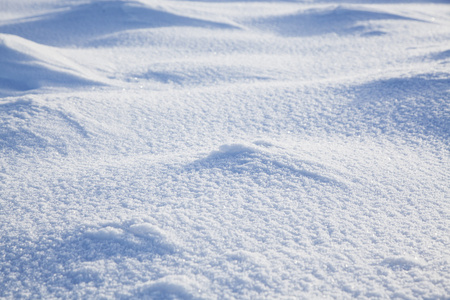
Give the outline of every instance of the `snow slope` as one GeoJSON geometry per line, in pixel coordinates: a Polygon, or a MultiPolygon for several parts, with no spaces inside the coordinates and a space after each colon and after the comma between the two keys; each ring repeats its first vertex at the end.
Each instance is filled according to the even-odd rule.
{"type": "Polygon", "coordinates": [[[7,0],[0,2],[0,298],[235,299],[395,298],[410,299],[447,299],[450,294],[450,72],[450,6],[443,1],[151,1],[7,0]]]}
{"type": "Polygon", "coordinates": [[[16,91],[25,91],[44,87],[48,85],[53,86],[62,86],[67,87],[81,85],[98,85],[104,80],[93,72],[88,69],[79,66],[68,58],[58,53],[58,50],[50,47],[38,44],[14,35],[0,34],[0,61],[2,65],[2,69],[0,75],[0,86],[4,93],[16,91]]]}

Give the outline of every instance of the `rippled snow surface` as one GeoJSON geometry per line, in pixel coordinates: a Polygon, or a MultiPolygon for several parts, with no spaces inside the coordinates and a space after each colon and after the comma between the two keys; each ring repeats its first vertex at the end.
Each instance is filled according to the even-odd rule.
{"type": "Polygon", "coordinates": [[[337,299],[360,298],[443,299],[450,296],[450,7],[446,1],[235,1],[142,0],[106,1],[83,0],[4,0],[0,2],[0,298],[11,299],[107,299],[337,299]]]}

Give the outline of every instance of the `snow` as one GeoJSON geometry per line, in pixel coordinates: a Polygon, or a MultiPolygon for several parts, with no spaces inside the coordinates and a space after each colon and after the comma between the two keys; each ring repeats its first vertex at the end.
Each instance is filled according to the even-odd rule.
{"type": "Polygon", "coordinates": [[[17,91],[23,91],[35,89],[45,86],[56,86],[61,85],[65,87],[73,85],[83,85],[90,84],[92,85],[101,84],[101,78],[98,78],[87,69],[83,68],[59,53],[57,49],[42,45],[33,42],[14,35],[4,34],[0,34],[0,49],[2,68],[2,74],[0,80],[0,87],[6,91],[10,90],[17,91]]]}
{"type": "Polygon", "coordinates": [[[141,0],[137,1],[51,0],[3,0],[0,5],[0,298],[235,299],[286,299],[361,298],[444,299],[450,296],[450,72],[450,7],[446,1],[236,1],[141,0]]]}

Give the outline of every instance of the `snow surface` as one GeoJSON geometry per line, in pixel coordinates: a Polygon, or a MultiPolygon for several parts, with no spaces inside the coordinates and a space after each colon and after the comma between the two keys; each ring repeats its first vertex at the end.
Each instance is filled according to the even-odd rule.
{"type": "Polygon", "coordinates": [[[191,1],[1,0],[0,5],[0,298],[231,299],[285,299],[366,298],[447,299],[450,295],[450,5],[445,1],[191,1]]]}

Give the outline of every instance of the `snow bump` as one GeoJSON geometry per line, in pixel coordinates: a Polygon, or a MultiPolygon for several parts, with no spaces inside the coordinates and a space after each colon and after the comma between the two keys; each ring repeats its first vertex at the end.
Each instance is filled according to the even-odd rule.
{"type": "Polygon", "coordinates": [[[134,296],[143,299],[205,299],[200,296],[201,292],[208,288],[208,280],[204,277],[199,278],[199,276],[175,275],[169,275],[156,280],[147,282],[139,286],[135,291],[134,296]]]}
{"type": "Polygon", "coordinates": [[[220,170],[225,173],[232,173],[251,178],[261,175],[262,173],[275,179],[285,178],[291,180],[295,178],[303,179],[321,184],[327,184],[339,186],[345,189],[345,183],[325,174],[330,172],[326,167],[318,163],[303,160],[298,157],[298,155],[280,147],[272,146],[272,143],[259,140],[252,144],[244,143],[227,144],[220,146],[218,151],[213,151],[205,158],[197,161],[189,166],[189,168],[211,170],[220,170]]]}
{"type": "Polygon", "coordinates": [[[384,259],[381,264],[386,266],[390,268],[395,271],[396,270],[404,270],[408,271],[412,269],[413,268],[421,268],[425,265],[425,261],[422,259],[415,257],[390,257],[384,259]]]}
{"type": "Polygon", "coordinates": [[[90,230],[85,233],[85,236],[95,242],[108,242],[117,243],[124,247],[130,247],[130,251],[133,248],[140,248],[149,250],[160,255],[176,251],[178,246],[172,237],[161,229],[156,226],[149,223],[135,223],[135,221],[130,221],[122,224],[115,223],[105,224],[104,226],[90,230]]]}

